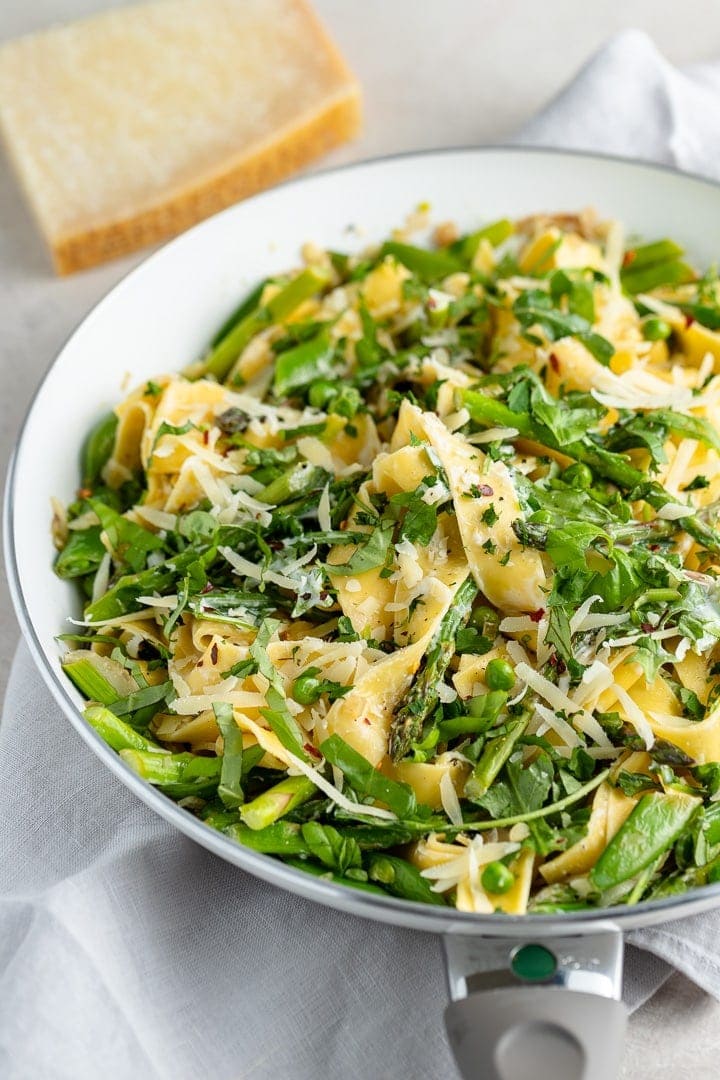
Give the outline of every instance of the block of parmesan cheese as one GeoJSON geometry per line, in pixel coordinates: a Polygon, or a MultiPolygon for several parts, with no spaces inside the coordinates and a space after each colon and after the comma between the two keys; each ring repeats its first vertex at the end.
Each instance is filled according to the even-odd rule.
{"type": "Polygon", "coordinates": [[[14,41],[0,47],[0,125],[10,154],[60,273],[70,273],[177,233],[206,216],[277,181],[357,132],[360,119],[360,93],[355,79],[305,0],[165,0],[113,11],[14,41]]]}

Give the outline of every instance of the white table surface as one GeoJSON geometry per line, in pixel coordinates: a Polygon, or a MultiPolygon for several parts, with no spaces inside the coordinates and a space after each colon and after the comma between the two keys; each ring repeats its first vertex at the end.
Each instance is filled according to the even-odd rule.
{"type": "MultiPolygon", "coordinates": [[[[653,0],[598,0],[593,6],[565,0],[540,5],[534,0],[316,0],[316,4],[365,87],[366,128],[362,138],[324,160],[328,165],[405,149],[501,141],[555,93],[602,41],[622,27],[637,26],[647,30],[670,61],[681,64],[720,56],[720,7],[716,0],[689,0],[673,6],[653,0]]],[[[89,308],[143,256],[131,257],[67,279],[54,279],[47,257],[5,161],[0,159],[0,466],[2,473],[34,387],[64,341],[89,308]]],[[[674,1080],[689,1073],[700,1080],[719,1075],[720,1007],[680,976],[676,976],[631,1021],[623,1078],[627,1080],[674,1080]]],[[[105,0],[4,0],[0,5],[0,40],[113,6],[105,0]]],[[[0,581],[0,694],[3,690],[18,633],[4,581],[0,581]]],[[[52,453],[52,432],[48,433],[47,451],[52,453]]]]}

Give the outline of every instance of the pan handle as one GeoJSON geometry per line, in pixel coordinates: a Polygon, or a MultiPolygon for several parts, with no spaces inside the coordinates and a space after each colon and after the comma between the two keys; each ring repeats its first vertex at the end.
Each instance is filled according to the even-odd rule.
{"type": "Polygon", "coordinates": [[[628,1013],[621,1000],[623,936],[613,926],[572,936],[546,936],[532,939],[445,935],[444,942],[450,999],[445,1015],[448,1036],[462,1080],[534,1080],[545,1076],[558,1080],[617,1080],[628,1013]]]}

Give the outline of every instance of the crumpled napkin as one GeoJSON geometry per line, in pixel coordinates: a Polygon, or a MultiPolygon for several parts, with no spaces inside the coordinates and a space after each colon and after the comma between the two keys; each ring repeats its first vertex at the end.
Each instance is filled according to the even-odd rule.
{"type": "MultiPolygon", "coordinates": [[[[172,1080],[305,1080],[434,1079],[456,1075],[441,1023],[446,999],[440,941],[436,936],[370,922],[310,903],[264,883],[206,852],[156,817],[101,766],[52,701],[23,644],[13,665],[0,732],[0,1071],[3,1080],[172,1080]]],[[[662,58],[645,35],[632,30],[613,39],[515,140],[527,143],[597,149],[646,157],[710,175],[720,175],[720,64],[677,71],[662,58]]],[[[720,998],[720,911],[628,934],[624,999],[633,1009],[646,1002],[675,968],[720,998]]]]}
{"type": "Polygon", "coordinates": [[[682,69],[676,68],[663,57],[647,34],[638,30],[626,30],[615,36],[587,62],[574,79],[511,140],[522,144],[570,148],[647,159],[711,177],[720,178],[720,62],[695,64],[682,69]]]}

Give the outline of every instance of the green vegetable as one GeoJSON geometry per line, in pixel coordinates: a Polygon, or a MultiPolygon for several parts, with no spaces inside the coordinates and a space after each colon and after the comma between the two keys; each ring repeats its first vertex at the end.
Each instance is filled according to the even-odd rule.
{"type": "Polygon", "coordinates": [[[281,353],[276,360],[273,386],[275,397],[281,399],[306,386],[318,378],[330,374],[334,347],[327,330],[323,330],[315,337],[281,353]]]}
{"type": "Polygon", "coordinates": [[[345,874],[348,870],[362,866],[362,860],[359,846],[351,836],[342,834],[331,826],[323,825],[316,821],[310,821],[302,826],[302,835],[311,855],[328,868],[340,874],[345,874]]]}
{"type": "Polygon", "coordinates": [[[447,250],[441,250],[433,251],[394,241],[386,241],[381,248],[380,258],[391,256],[424,281],[428,283],[433,283],[463,268],[462,262],[447,250]]]}
{"type": "Polygon", "coordinates": [[[581,490],[589,489],[593,483],[593,475],[591,470],[587,465],[580,463],[575,463],[563,471],[563,480],[572,487],[581,490]]]}
{"type": "Polygon", "coordinates": [[[301,775],[289,777],[263,792],[250,802],[246,802],[240,812],[243,823],[253,830],[261,830],[271,825],[313,797],[317,791],[317,787],[306,777],[301,775]]]}
{"type": "Polygon", "coordinates": [[[459,256],[464,262],[471,263],[482,241],[487,240],[493,247],[497,247],[511,236],[515,230],[514,224],[508,219],[501,219],[465,236],[452,244],[449,249],[452,254],[459,256]]]}
{"type": "Polygon", "coordinates": [[[527,727],[529,717],[525,716],[509,721],[506,725],[506,733],[489,740],[484,749],[481,756],[466,783],[464,793],[468,799],[475,801],[485,794],[513,752],[516,743],[527,727]]]}
{"type": "Polygon", "coordinates": [[[647,292],[661,285],[676,285],[693,280],[695,275],[690,267],[680,259],[684,250],[671,240],[661,240],[637,247],[626,252],[624,265],[620,275],[622,284],[626,291],[632,294],[647,292]]]}
{"type": "Polygon", "coordinates": [[[243,824],[231,824],[222,830],[237,842],[256,851],[284,857],[310,854],[308,846],[303,838],[300,825],[281,820],[262,828],[255,829],[243,824]]]}
{"type": "Polygon", "coordinates": [[[342,771],[349,785],[359,795],[369,797],[375,801],[383,803],[400,818],[410,818],[416,810],[416,802],[414,792],[409,785],[388,778],[374,768],[366,758],[354,749],[339,736],[335,734],[324,740],[320,747],[321,752],[329,763],[342,771]]]}
{"type": "Polygon", "coordinates": [[[323,378],[317,378],[311,385],[308,394],[308,400],[310,405],[318,409],[324,409],[335,396],[339,388],[339,384],[323,378]]]}
{"type": "Polygon", "coordinates": [[[63,670],[86,698],[106,706],[111,705],[118,697],[117,691],[89,660],[78,658],[69,662],[63,661],[63,670]]]}
{"type": "Polygon", "coordinates": [[[223,738],[223,750],[221,771],[218,789],[218,796],[227,809],[236,809],[241,806],[244,800],[242,785],[243,767],[243,735],[235,720],[232,706],[225,704],[214,704],[213,709],[217,723],[223,738]]]}
{"type": "Polygon", "coordinates": [[[308,860],[289,858],[284,861],[294,868],[324,879],[331,883],[356,889],[379,896],[387,896],[386,892],[377,886],[360,879],[333,873],[326,866],[308,860]]]}
{"type": "Polygon", "coordinates": [[[284,747],[297,757],[304,761],[309,760],[304,748],[304,737],[296,721],[288,709],[282,679],[268,657],[267,645],[280,624],[277,620],[265,619],[259,629],[255,640],[250,647],[250,655],[257,665],[258,671],[268,679],[269,685],[266,695],[268,707],[261,710],[261,715],[266,719],[284,747]]]}
{"type": "Polygon", "coordinates": [[[103,417],[91,431],[86,440],[82,452],[82,477],[83,487],[92,488],[100,478],[102,470],[113,453],[118,422],[118,416],[113,412],[103,417]]]}
{"type": "Polygon", "coordinates": [[[153,785],[159,787],[167,794],[176,799],[185,798],[192,795],[209,795],[217,790],[221,769],[221,758],[204,757],[189,753],[159,753],[155,750],[149,750],[130,748],[122,748],[119,753],[124,762],[143,779],[153,785]]]}
{"type": "Polygon", "coordinates": [[[312,492],[322,490],[327,478],[327,474],[323,469],[304,461],[293,465],[257,493],[254,497],[259,501],[271,506],[278,506],[307,495],[312,492]]]}
{"type": "Polygon", "coordinates": [[[701,802],[700,798],[676,791],[652,792],[642,796],[631,813],[600,856],[590,875],[593,884],[602,892],[636,876],[672,845],[697,812],[701,802]]]}
{"type": "Polygon", "coordinates": [[[73,531],[69,535],[68,540],[55,562],[55,572],[62,578],[74,578],[96,572],[106,552],[105,547],[101,539],[101,526],[91,526],[86,529],[73,531]]]}
{"type": "Polygon", "coordinates": [[[444,907],[446,902],[442,895],[433,891],[430,884],[415,867],[404,859],[382,853],[369,856],[367,863],[369,879],[385,886],[392,895],[415,902],[428,903],[444,907]]]}
{"type": "Polygon", "coordinates": [[[672,334],[672,327],[664,319],[654,316],[644,319],[642,326],[643,336],[650,341],[666,340],[672,334]]]}
{"type": "Polygon", "coordinates": [[[203,377],[213,376],[219,381],[223,381],[246,346],[255,334],[267,326],[283,321],[299,306],[323,288],[329,280],[327,275],[316,266],[302,271],[286,285],[264,306],[257,306],[232,325],[223,338],[216,343],[202,363],[199,372],[203,377]]]}
{"type": "Polygon", "coordinates": [[[311,667],[301,674],[294,682],[292,692],[294,700],[303,705],[308,706],[316,703],[323,694],[327,694],[331,701],[343,696],[350,689],[335,682],[317,677],[321,672],[320,668],[311,667]]]}
{"type": "Polygon", "coordinates": [[[487,864],[484,868],[481,875],[481,883],[483,888],[488,892],[501,895],[506,893],[512,888],[515,883],[515,876],[505,864],[499,861],[494,861],[487,864]]]}
{"type": "Polygon", "coordinates": [[[443,679],[448,666],[455,652],[455,639],[458,631],[467,619],[474,599],[478,590],[474,579],[469,576],[457,590],[453,602],[434,635],[418,672],[403,704],[394,715],[390,731],[389,749],[394,761],[398,761],[406,755],[412,742],[418,739],[425,720],[438,702],[438,688],[443,679]]]}
{"type": "Polygon", "coordinates": [[[497,691],[508,691],[514,686],[515,680],[515,675],[514,670],[508,662],[500,658],[495,658],[488,663],[485,673],[485,681],[490,690],[497,691]]]}
{"type": "Polygon", "coordinates": [[[138,732],[109,709],[99,705],[93,705],[85,709],[83,715],[87,721],[108,745],[117,751],[130,750],[136,751],[146,754],[165,755],[169,752],[138,732]]]}

